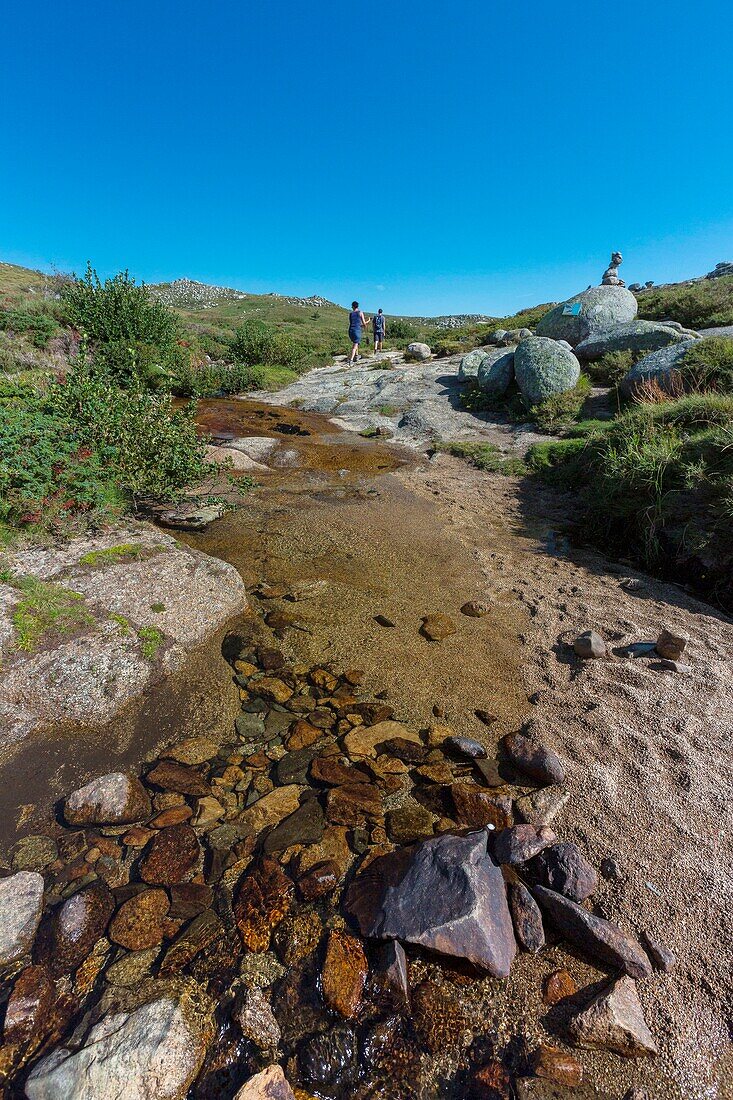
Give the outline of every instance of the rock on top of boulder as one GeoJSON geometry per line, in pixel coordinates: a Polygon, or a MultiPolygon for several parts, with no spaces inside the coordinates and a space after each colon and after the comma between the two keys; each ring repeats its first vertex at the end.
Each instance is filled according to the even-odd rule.
{"type": "Polygon", "coordinates": [[[74,791],[65,799],[64,814],[67,822],[74,825],[97,824],[121,825],[137,822],[148,816],[151,811],[150,797],[138,779],[119,772],[113,772],[93,780],[85,786],[74,791]]]}
{"type": "Polygon", "coordinates": [[[466,959],[497,977],[508,977],[516,947],[502,872],[487,849],[487,831],[482,830],[463,836],[446,834],[377,858],[351,883],[345,907],[357,919],[363,936],[406,941],[443,954],[466,959]]]}
{"type": "Polygon", "coordinates": [[[556,306],[542,317],[536,327],[536,335],[558,340],[566,340],[574,347],[591,335],[616,325],[632,321],[637,317],[638,305],[635,296],[623,286],[595,286],[556,306]]]}
{"type": "Polygon", "coordinates": [[[531,337],[521,341],[514,354],[514,371],[517,383],[523,395],[533,404],[541,403],[558,394],[563,393],[574,388],[580,378],[580,365],[574,354],[563,347],[555,340],[543,337],[531,337]]]}

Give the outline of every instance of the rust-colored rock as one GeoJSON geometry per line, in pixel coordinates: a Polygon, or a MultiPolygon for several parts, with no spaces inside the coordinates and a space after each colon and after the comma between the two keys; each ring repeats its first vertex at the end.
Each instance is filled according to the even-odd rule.
{"type": "Polygon", "coordinates": [[[239,932],[245,947],[254,952],[268,951],[272,932],[289,911],[293,901],[294,889],[293,884],[274,860],[264,859],[243,876],[236,891],[233,906],[239,932]]]}
{"type": "Polygon", "coordinates": [[[480,828],[489,824],[493,825],[497,831],[511,826],[513,819],[511,799],[507,796],[492,796],[482,790],[473,783],[456,782],[451,785],[450,791],[455,810],[455,818],[460,824],[476,828],[480,828]]]}
{"type": "Polygon", "coordinates": [[[424,637],[432,641],[440,641],[457,632],[457,628],[455,622],[448,616],[442,613],[433,613],[423,618],[420,630],[424,637]]]}
{"type": "Polygon", "coordinates": [[[453,996],[446,988],[431,980],[426,980],[413,993],[413,1016],[416,1028],[428,1049],[433,1053],[441,1052],[457,1046],[469,1025],[466,1015],[453,996]]]}
{"type": "Polygon", "coordinates": [[[547,976],[544,983],[543,998],[545,1003],[549,1005],[555,1005],[567,997],[575,996],[579,988],[567,969],[557,969],[547,976]]]}
{"type": "Polygon", "coordinates": [[[293,751],[311,746],[323,737],[323,731],[304,720],[298,719],[292,726],[286,743],[289,751],[293,751]]]}
{"type": "Polygon", "coordinates": [[[53,976],[59,976],[75,970],[89,954],[97,940],[103,936],[114,910],[114,901],[110,890],[101,883],[93,883],[72,896],[56,909],[51,920],[50,953],[48,961],[53,976]]]}
{"type": "Polygon", "coordinates": [[[145,851],[140,864],[140,875],[143,880],[152,885],[173,885],[187,880],[198,863],[200,855],[200,847],[198,839],[192,827],[186,823],[165,828],[158,833],[145,851]]]}
{"type": "Polygon", "coordinates": [[[336,756],[319,756],[314,759],[310,766],[310,776],[313,781],[332,786],[341,786],[356,783],[369,783],[369,776],[352,765],[346,764],[336,756]]]}
{"type": "Polygon", "coordinates": [[[322,985],[324,998],[328,1006],[348,1019],[355,1016],[360,1005],[368,970],[368,964],[361,941],[340,930],[332,930],[329,935],[322,975],[322,985]]]}
{"type": "Polygon", "coordinates": [[[364,823],[365,819],[375,820],[382,817],[382,800],[381,793],[376,787],[369,784],[356,783],[332,788],[328,793],[326,807],[326,816],[330,822],[353,827],[364,823]]]}
{"type": "Polygon", "coordinates": [[[138,951],[158,945],[164,938],[167,928],[167,918],[170,906],[167,891],[160,889],[150,889],[134,895],[119,908],[110,924],[109,937],[112,941],[129,950],[138,951]]]}
{"type": "Polygon", "coordinates": [[[55,998],[55,989],[48,971],[44,966],[33,965],[25,968],[16,979],[6,1007],[3,1037],[5,1044],[30,1045],[36,1046],[50,1028],[51,1024],[49,1017],[55,998]]]}
{"type": "Polygon", "coordinates": [[[258,680],[254,681],[250,684],[250,688],[259,696],[265,699],[281,704],[287,702],[293,694],[292,689],[280,679],[275,677],[263,677],[258,680]]]}
{"type": "Polygon", "coordinates": [[[492,1060],[475,1071],[471,1081],[472,1088],[471,1095],[476,1100],[510,1100],[511,1094],[511,1079],[509,1073],[501,1062],[497,1060],[492,1060]]]}
{"type": "Polygon", "coordinates": [[[306,901],[312,901],[332,891],[338,884],[340,877],[339,866],[332,860],[325,860],[316,864],[298,880],[298,890],[302,899],[306,901]]]}
{"type": "Polygon", "coordinates": [[[160,762],[146,775],[146,782],[150,785],[154,785],[160,787],[164,790],[184,795],[205,796],[211,793],[209,785],[200,772],[189,766],[181,764],[171,760],[165,760],[160,762]]]}
{"type": "Polygon", "coordinates": [[[532,1067],[536,1076],[553,1082],[564,1087],[574,1088],[580,1085],[583,1079],[583,1067],[576,1057],[569,1053],[547,1045],[543,1044],[534,1053],[532,1060],[532,1067]]]}

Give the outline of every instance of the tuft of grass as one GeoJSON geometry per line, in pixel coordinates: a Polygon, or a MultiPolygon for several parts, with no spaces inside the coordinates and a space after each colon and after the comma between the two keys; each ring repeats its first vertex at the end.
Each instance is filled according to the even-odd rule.
{"type": "Polygon", "coordinates": [[[4,572],[1,579],[13,586],[20,594],[20,598],[13,611],[12,618],[15,634],[15,648],[28,653],[35,652],[43,642],[68,636],[94,626],[95,622],[82,594],[53,583],[30,576],[17,577],[4,572]]]}
{"type": "Polygon", "coordinates": [[[156,613],[162,613],[166,611],[166,607],[162,602],[157,602],[150,605],[150,610],[156,613]]]}
{"type": "Polygon", "coordinates": [[[543,402],[532,407],[528,411],[529,418],[535,422],[539,430],[550,433],[555,433],[576,420],[591,390],[591,382],[585,375],[581,375],[579,381],[573,389],[554,396],[543,402]]]}
{"type": "Polygon", "coordinates": [[[678,368],[684,388],[688,392],[704,393],[710,391],[727,394],[733,393],[733,339],[721,336],[711,336],[696,341],[687,350],[678,368]]]}
{"type": "Polygon", "coordinates": [[[110,613],[109,617],[111,621],[115,622],[119,629],[120,634],[127,635],[131,633],[131,625],[128,619],[120,614],[116,613],[110,613]]]}
{"type": "Polygon", "coordinates": [[[164,638],[162,633],[158,628],[151,626],[143,626],[138,631],[138,635],[141,645],[141,652],[144,658],[151,661],[155,660],[159,650],[163,643],[164,638]]]}
{"type": "Polygon", "coordinates": [[[80,564],[93,567],[97,567],[120,562],[139,560],[143,555],[144,548],[139,544],[128,543],[89,552],[80,558],[80,564]]]}
{"type": "Polygon", "coordinates": [[[628,350],[608,352],[599,359],[585,364],[584,368],[593,383],[600,386],[616,386],[628,372],[646,353],[635,354],[628,350]]]}
{"type": "Polygon", "coordinates": [[[379,414],[385,417],[392,418],[398,416],[402,410],[398,407],[388,404],[384,404],[378,407],[379,414]]]}
{"type": "Polygon", "coordinates": [[[441,451],[462,458],[471,465],[483,471],[500,473],[511,476],[520,476],[527,473],[527,467],[522,459],[514,457],[507,457],[495,444],[471,441],[446,441],[437,445],[436,450],[441,451]]]}

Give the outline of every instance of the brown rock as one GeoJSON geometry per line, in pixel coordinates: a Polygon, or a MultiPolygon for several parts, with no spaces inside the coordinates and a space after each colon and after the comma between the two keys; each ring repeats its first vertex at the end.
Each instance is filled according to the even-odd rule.
{"type": "Polygon", "coordinates": [[[262,698],[281,704],[287,702],[293,694],[292,689],[280,679],[273,677],[263,677],[258,680],[250,684],[250,687],[262,698]]]}
{"type": "Polygon", "coordinates": [[[304,720],[298,719],[292,726],[286,743],[289,751],[294,751],[300,749],[309,747],[323,737],[323,731],[304,720]]]}
{"type": "Polygon", "coordinates": [[[310,768],[310,776],[313,781],[333,786],[337,786],[358,783],[369,783],[369,777],[357,768],[349,764],[345,764],[337,756],[318,756],[312,762],[310,768]]]}
{"type": "Polygon", "coordinates": [[[71,825],[98,824],[131,824],[147,817],[150,812],[150,800],[148,794],[138,779],[121,773],[111,773],[94,780],[71,794],[65,799],[64,814],[66,821],[71,825]]]}
{"type": "Polygon", "coordinates": [[[312,901],[332,891],[338,885],[340,878],[339,866],[333,860],[326,860],[316,864],[298,880],[298,890],[302,899],[306,901],[312,901]]]}
{"type": "Polygon", "coordinates": [[[578,986],[567,969],[557,969],[545,978],[543,996],[544,1002],[549,1005],[554,1005],[566,998],[574,996],[578,990],[578,986]]]}
{"type": "Polygon", "coordinates": [[[583,1079],[583,1068],[580,1062],[570,1053],[542,1044],[534,1053],[532,1061],[532,1067],[536,1076],[553,1082],[561,1086],[573,1088],[579,1086],[583,1079]]]}
{"type": "Polygon", "coordinates": [[[509,1100],[512,1095],[511,1088],[511,1077],[501,1062],[497,1060],[492,1060],[475,1071],[471,1081],[471,1096],[478,1100],[509,1100]]]}
{"type": "Polygon", "coordinates": [[[171,904],[169,915],[170,919],[183,920],[190,920],[211,906],[213,895],[211,887],[204,884],[191,882],[172,885],[170,889],[171,904]]]}
{"type": "Polygon", "coordinates": [[[281,1031],[268,999],[262,990],[254,988],[243,991],[236,1004],[234,1016],[244,1036],[252,1041],[262,1050],[276,1050],[280,1043],[281,1031]]]}
{"type": "Polygon", "coordinates": [[[289,1085],[281,1067],[275,1064],[251,1077],[237,1092],[233,1100],[296,1100],[295,1095],[289,1085]]]}
{"type": "Polygon", "coordinates": [[[426,763],[416,769],[419,776],[433,783],[443,786],[447,786],[451,784],[453,780],[453,773],[449,764],[445,762],[426,763]]]}
{"type": "Polygon", "coordinates": [[[137,826],[129,830],[123,837],[123,844],[129,847],[140,848],[144,847],[155,834],[153,830],[137,826]]]}
{"type": "Polygon", "coordinates": [[[30,1045],[35,1047],[50,1029],[52,1022],[49,1018],[55,998],[55,989],[48,970],[44,966],[32,965],[23,969],[16,979],[6,1007],[3,1037],[5,1044],[30,1045]]]}
{"type": "Polygon", "coordinates": [[[655,648],[661,657],[674,662],[678,661],[685,649],[689,640],[686,636],[672,632],[665,628],[661,632],[657,640],[655,648]]]}
{"type": "Polygon", "coordinates": [[[525,885],[519,882],[508,883],[509,903],[516,937],[519,943],[528,951],[534,953],[538,952],[545,945],[545,937],[541,913],[536,902],[525,885]]]}
{"type": "Polygon", "coordinates": [[[144,853],[139,868],[141,878],[149,884],[169,886],[187,880],[198,863],[200,855],[199,841],[192,827],[188,823],[166,827],[156,835],[144,853]]]}
{"type": "Polygon", "coordinates": [[[203,796],[210,795],[211,791],[208,783],[199,772],[191,767],[172,761],[161,761],[146,775],[146,781],[150,784],[161,787],[165,790],[184,795],[203,796]]]}
{"type": "Polygon", "coordinates": [[[423,762],[427,754],[427,747],[409,739],[401,737],[396,737],[388,740],[381,746],[382,752],[390,754],[407,763],[419,764],[423,762]]]}
{"type": "Polygon", "coordinates": [[[305,789],[299,784],[289,784],[271,790],[254,803],[239,816],[238,821],[241,835],[256,835],[269,827],[277,824],[299,808],[301,792],[305,789]]]}
{"type": "Polygon", "coordinates": [[[567,940],[587,953],[623,970],[629,975],[636,978],[650,977],[652,969],[648,958],[639,943],[613,923],[590,913],[580,905],[561,895],[544,887],[536,886],[533,892],[542,909],[548,913],[552,922],[567,940]]]}
{"type": "Polygon", "coordinates": [[[220,919],[212,910],[208,909],[192,920],[175,939],[163,957],[160,972],[162,976],[174,973],[184,968],[199,954],[212,944],[224,937],[224,928],[220,919]]]}
{"type": "Polygon", "coordinates": [[[50,954],[48,961],[53,977],[69,973],[77,968],[90,953],[95,944],[105,933],[114,909],[114,900],[109,889],[101,883],[93,883],[73,895],[55,910],[51,919],[50,954]]]}
{"type": "Polygon", "coordinates": [[[382,702],[365,702],[357,703],[352,710],[363,719],[364,724],[371,726],[392,720],[394,716],[394,708],[389,704],[382,702]]]}
{"type": "Polygon", "coordinates": [[[457,1046],[469,1025],[468,1019],[452,995],[436,982],[429,980],[422,983],[413,993],[413,1016],[416,1028],[428,1049],[433,1053],[444,1052],[457,1046]]]}
{"type": "Polygon", "coordinates": [[[524,824],[502,830],[495,838],[493,848],[494,858],[501,864],[517,865],[530,859],[549,845],[553,844],[557,838],[553,831],[547,826],[536,827],[532,825],[524,824]]]}
{"type": "Polygon", "coordinates": [[[422,620],[421,633],[430,640],[435,641],[440,641],[458,631],[455,622],[448,616],[442,613],[435,613],[424,617],[422,620]]]}
{"type": "Polygon", "coordinates": [[[112,941],[129,950],[136,951],[156,946],[163,940],[167,930],[167,918],[170,906],[166,891],[161,889],[149,889],[137,894],[124,903],[117,911],[110,925],[109,937],[112,941]]]}
{"type": "Polygon", "coordinates": [[[318,949],[323,933],[323,923],[317,910],[297,910],[293,915],[287,916],[279,923],[273,934],[273,944],[280,959],[286,967],[291,969],[318,949]]]}
{"type": "Polygon", "coordinates": [[[395,940],[390,940],[384,945],[380,953],[376,978],[380,987],[398,1007],[409,1008],[409,983],[407,959],[404,950],[399,942],[395,940]]]}
{"type": "Polygon", "coordinates": [[[358,669],[349,669],[344,672],[344,678],[351,686],[358,686],[363,683],[365,676],[364,670],[358,669]]]}
{"type": "Polygon", "coordinates": [[[331,788],[328,792],[326,803],[326,816],[330,822],[353,827],[364,823],[365,819],[375,820],[381,818],[382,810],[382,797],[378,788],[369,784],[357,783],[331,788]]]}
{"type": "Polygon", "coordinates": [[[606,644],[603,638],[596,632],[592,630],[587,630],[574,640],[573,645],[575,653],[583,659],[602,658],[606,656],[608,652],[606,644]]]}
{"type": "Polygon", "coordinates": [[[254,952],[268,951],[272,932],[289,911],[292,904],[294,890],[292,882],[282,871],[278,864],[271,860],[264,859],[241,878],[234,899],[233,908],[239,931],[245,947],[254,952]]]}
{"type": "Polygon", "coordinates": [[[598,994],[585,1009],[572,1018],[568,1026],[573,1039],[578,1045],[586,1048],[610,1050],[625,1057],[654,1056],[659,1052],[645,1021],[635,982],[632,978],[625,976],[613,982],[598,994]]]}
{"type": "Polygon", "coordinates": [[[403,724],[388,719],[372,725],[359,726],[344,736],[344,747],[351,758],[377,757],[377,746],[391,739],[397,737],[409,740],[421,745],[421,740],[418,734],[408,730],[403,724]]]}
{"type": "Polygon", "coordinates": [[[423,806],[418,803],[410,803],[389,811],[386,816],[386,833],[392,841],[399,844],[406,844],[432,836],[433,832],[434,815],[423,806]]]}
{"type": "Polygon", "coordinates": [[[504,830],[513,823],[512,802],[509,797],[491,796],[477,787],[475,783],[457,783],[452,784],[450,790],[455,812],[456,821],[463,825],[479,828],[491,824],[498,830],[504,830]]]}
{"type": "Polygon", "coordinates": [[[324,998],[328,1006],[347,1018],[355,1017],[360,1004],[368,971],[368,965],[361,941],[339,930],[332,930],[329,935],[322,975],[322,986],[324,998]]]}
{"type": "Polygon", "coordinates": [[[219,748],[216,742],[208,738],[200,737],[192,737],[183,740],[172,746],[161,754],[162,757],[169,758],[185,765],[198,765],[208,761],[218,754],[219,748]]]}
{"type": "Polygon", "coordinates": [[[491,610],[490,605],[485,602],[473,600],[465,603],[460,609],[461,613],[469,617],[480,618],[487,614],[491,610]]]}
{"type": "Polygon", "coordinates": [[[562,784],[565,778],[565,770],[558,756],[537,738],[524,733],[516,733],[505,737],[503,744],[510,761],[522,772],[544,785],[562,784]]]}
{"type": "Polygon", "coordinates": [[[643,945],[655,969],[663,973],[668,973],[672,971],[676,964],[675,954],[647,932],[643,932],[641,937],[643,945]]]}
{"type": "Polygon", "coordinates": [[[297,857],[297,866],[298,874],[303,875],[317,864],[327,860],[331,861],[338,867],[340,878],[344,876],[353,861],[354,857],[348,842],[348,830],[342,826],[328,826],[318,844],[306,847],[297,857]]]}
{"type": "Polygon", "coordinates": [[[525,796],[521,796],[515,800],[515,808],[521,820],[529,824],[538,825],[549,825],[562,810],[570,799],[570,793],[548,787],[533,792],[525,796]]]}

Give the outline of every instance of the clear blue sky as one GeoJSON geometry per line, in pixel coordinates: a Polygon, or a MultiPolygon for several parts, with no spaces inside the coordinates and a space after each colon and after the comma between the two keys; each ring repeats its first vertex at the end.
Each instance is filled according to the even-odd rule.
{"type": "Polygon", "coordinates": [[[367,308],[406,313],[481,312],[500,314],[541,300],[561,298],[599,280],[612,248],[624,251],[626,281],[663,281],[704,273],[720,260],[733,260],[733,91],[731,0],[565,0],[465,0],[454,5],[427,0],[371,4],[162,0],[6,4],[0,41],[0,100],[3,110],[0,186],[0,260],[81,271],[88,257],[106,275],[124,267],[149,282],[184,276],[258,292],[321,293],[344,304],[356,295],[367,308]]]}

